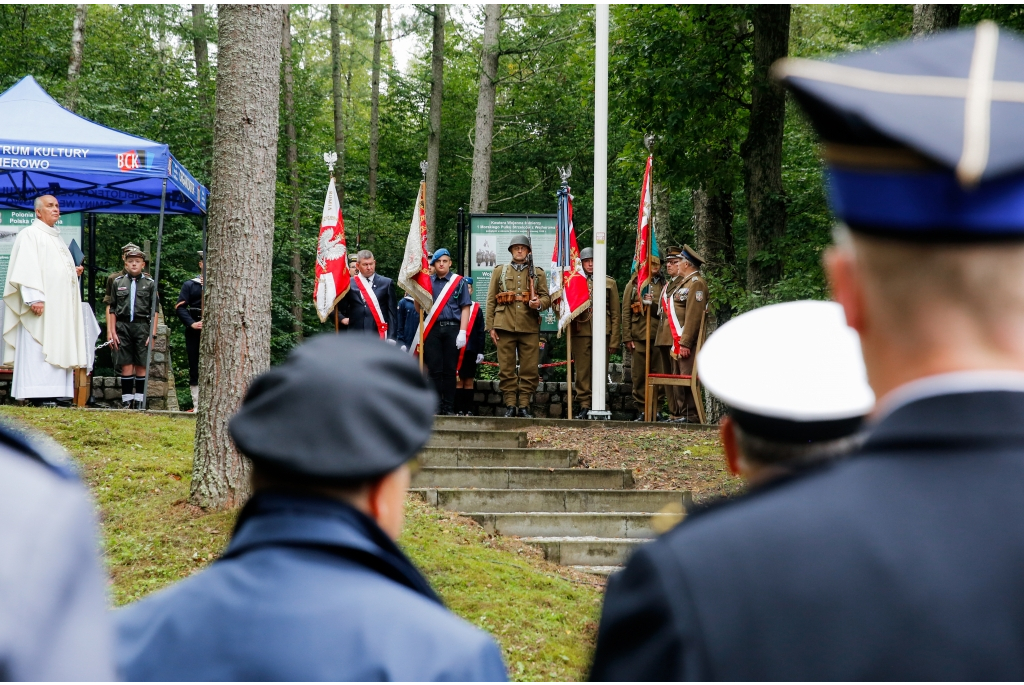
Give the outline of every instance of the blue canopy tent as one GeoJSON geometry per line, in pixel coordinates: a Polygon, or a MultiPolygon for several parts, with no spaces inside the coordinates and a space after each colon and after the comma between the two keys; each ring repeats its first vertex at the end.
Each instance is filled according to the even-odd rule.
{"type": "MultiPolygon", "coordinates": [[[[167,145],[127,134],[96,123],[68,111],[47,94],[32,76],[26,76],[0,96],[0,208],[33,209],[34,199],[43,193],[58,197],[62,213],[72,212],[135,214],[160,214],[154,277],[159,284],[164,214],[203,216],[203,245],[205,250],[205,217],[209,192],[171,154],[167,145]]],[[[96,273],[95,256],[95,228],[93,223],[89,243],[90,271],[90,291],[94,299],[96,273]]],[[[147,358],[147,379],[151,361],[147,358]]]]}

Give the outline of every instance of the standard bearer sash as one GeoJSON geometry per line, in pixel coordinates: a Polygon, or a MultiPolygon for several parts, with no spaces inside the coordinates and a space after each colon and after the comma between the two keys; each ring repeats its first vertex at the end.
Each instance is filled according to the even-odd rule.
{"type": "MultiPolygon", "coordinates": [[[[441,291],[427,314],[423,329],[423,337],[424,341],[428,337],[432,327],[438,319],[440,312],[442,311],[455,290],[455,286],[461,282],[462,278],[459,274],[453,274],[451,278],[441,291]]],[[[419,353],[420,339],[419,330],[414,337],[412,348],[414,355],[419,353]]]]}
{"type": "Polygon", "coordinates": [[[366,281],[360,273],[354,279],[365,302],[369,304],[369,309],[377,327],[381,339],[385,339],[387,334],[388,326],[384,319],[383,314],[376,295],[371,287],[367,287],[366,281]]]}
{"type": "Polygon", "coordinates": [[[667,318],[673,342],[672,347],[672,353],[677,356],[681,354],[681,347],[680,343],[683,330],[682,326],[678,319],[669,289],[667,287],[663,289],[661,301],[661,306],[663,310],[668,312],[667,318]]]}
{"type": "MultiPolygon", "coordinates": [[[[480,310],[479,303],[473,302],[471,306],[467,332],[467,336],[472,333],[476,318],[480,310]]],[[[457,365],[457,371],[461,371],[463,361],[466,351],[468,348],[468,338],[467,340],[467,344],[459,350],[459,357],[457,365]]]]}

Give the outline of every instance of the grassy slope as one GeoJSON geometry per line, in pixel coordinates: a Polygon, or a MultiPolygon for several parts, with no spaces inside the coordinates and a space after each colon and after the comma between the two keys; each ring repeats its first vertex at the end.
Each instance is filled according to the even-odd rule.
{"type": "MultiPolygon", "coordinates": [[[[235,512],[206,512],[187,503],[191,469],[194,423],[191,419],[111,412],[18,408],[0,407],[0,417],[15,419],[49,434],[73,454],[98,502],[115,604],[126,604],[199,569],[217,556],[228,540],[235,512]]],[[[472,522],[410,501],[402,544],[454,612],[491,632],[501,644],[514,680],[579,680],[584,677],[593,644],[601,598],[600,589],[585,576],[569,573],[541,560],[536,551],[514,541],[489,536],[472,522]]]]}

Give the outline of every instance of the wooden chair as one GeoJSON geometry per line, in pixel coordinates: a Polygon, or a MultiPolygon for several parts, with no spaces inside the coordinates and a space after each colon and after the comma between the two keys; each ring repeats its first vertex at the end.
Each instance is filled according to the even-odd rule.
{"type": "Polygon", "coordinates": [[[645,398],[645,422],[653,422],[656,416],[655,397],[655,386],[683,386],[691,388],[700,421],[703,425],[706,420],[698,373],[696,357],[702,347],[706,332],[706,326],[707,306],[703,311],[696,344],[692,352],[694,359],[692,375],[656,374],[652,373],[647,375],[645,398]]]}

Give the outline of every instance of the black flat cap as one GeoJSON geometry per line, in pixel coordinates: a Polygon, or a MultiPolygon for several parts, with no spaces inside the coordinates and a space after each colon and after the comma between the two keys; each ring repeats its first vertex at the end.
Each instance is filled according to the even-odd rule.
{"type": "Polygon", "coordinates": [[[238,413],[229,423],[230,434],[241,452],[258,464],[298,476],[342,481],[367,480],[387,474],[413,457],[430,438],[437,397],[411,356],[372,336],[323,334],[294,349],[284,364],[268,370],[253,381],[238,413]]]}

